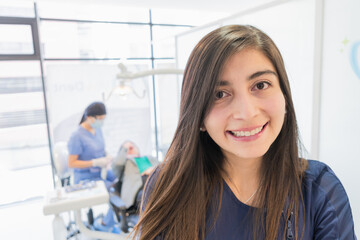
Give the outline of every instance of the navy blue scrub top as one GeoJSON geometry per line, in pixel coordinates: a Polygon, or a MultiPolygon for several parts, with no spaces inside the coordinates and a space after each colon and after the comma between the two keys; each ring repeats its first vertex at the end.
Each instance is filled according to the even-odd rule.
{"type": "MultiPolygon", "coordinates": [[[[356,239],[354,231],[354,224],[348,197],[343,186],[332,170],[325,164],[318,161],[308,160],[309,164],[308,169],[306,170],[302,185],[305,209],[305,232],[301,239],[330,240],[352,240],[356,239]]],[[[219,215],[214,226],[207,235],[205,240],[215,240],[224,239],[228,240],[247,239],[252,239],[252,223],[251,214],[248,214],[251,207],[238,200],[224,180],[223,182],[223,192],[221,208],[219,215]]],[[[286,231],[287,239],[291,239],[291,233],[294,234],[294,215],[289,219],[285,219],[283,213],[280,222],[279,236],[278,239],[282,239],[282,234],[284,231],[285,221],[290,221],[289,227],[286,231]]],[[[146,188],[144,201],[145,205],[147,197],[152,188],[160,168],[157,169],[150,178],[149,183],[146,188]]],[[[299,214],[299,240],[300,236],[304,217],[302,213],[302,205],[299,214]]],[[[156,239],[163,239],[159,237],[156,239]]]]}

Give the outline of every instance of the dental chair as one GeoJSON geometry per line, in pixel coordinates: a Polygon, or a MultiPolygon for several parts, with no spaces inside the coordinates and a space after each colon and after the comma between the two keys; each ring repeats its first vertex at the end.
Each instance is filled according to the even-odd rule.
{"type": "MultiPolygon", "coordinates": [[[[112,169],[115,175],[118,179],[111,192],[110,198],[110,202],[113,208],[121,228],[122,232],[128,233],[136,224],[139,218],[139,209],[141,201],[143,188],[145,183],[146,179],[141,175],[139,167],[134,159],[130,159],[126,158],[126,153],[125,149],[121,146],[116,157],[113,159],[112,169]]],[[[146,157],[152,166],[156,166],[158,163],[157,159],[150,156],[146,156],[146,157]]]]}
{"type": "Polygon", "coordinates": [[[68,156],[67,143],[65,142],[56,142],[53,149],[54,157],[54,163],[57,177],[60,182],[62,187],[69,185],[70,185],[70,181],[71,173],[69,170],[68,165],[68,156]]]}

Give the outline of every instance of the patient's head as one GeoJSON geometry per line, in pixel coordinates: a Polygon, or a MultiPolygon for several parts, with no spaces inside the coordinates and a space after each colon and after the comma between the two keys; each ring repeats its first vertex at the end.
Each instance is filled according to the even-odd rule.
{"type": "Polygon", "coordinates": [[[129,158],[134,157],[138,157],[140,156],[140,152],[138,146],[134,143],[133,142],[128,140],[129,141],[125,141],[122,145],[122,147],[126,149],[127,155],[125,155],[129,158]]]}
{"type": "Polygon", "coordinates": [[[112,163],[112,169],[116,177],[117,176],[121,180],[124,169],[125,164],[127,159],[131,159],[136,157],[140,157],[140,153],[139,149],[136,144],[131,141],[127,140],[120,145],[120,147],[119,151],[117,155],[114,159],[112,163]]]}

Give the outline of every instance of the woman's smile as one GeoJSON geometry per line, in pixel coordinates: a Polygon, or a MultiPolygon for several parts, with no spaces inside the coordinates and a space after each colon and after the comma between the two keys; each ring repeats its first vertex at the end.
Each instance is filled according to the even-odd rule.
{"type": "Polygon", "coordinates": [[[259,138],[265,130],[268,123],[267,121],[267,123],[258,127],[240,128],[242,129],[236,130],[229,130],[225,132],[230,135],[237,141],[253,141],[259,138]]]}

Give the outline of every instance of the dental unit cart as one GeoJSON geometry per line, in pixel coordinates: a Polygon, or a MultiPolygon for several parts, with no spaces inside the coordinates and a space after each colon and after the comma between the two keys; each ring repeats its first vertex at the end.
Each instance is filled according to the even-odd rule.
{"type": "Polygon", "coordinates": [[[75,221],[77,226],[81,233],[88,237],[96,239],[113,240],[125,239],[126,234],[124,236],[117,234],[97,231],[88,229],[81,220],[81,208],[88,208],[97,205],[109,203],[109,194],[103,181],[88,182],[85,186],[77,185],[69,186],[57,189],[46,194],[43,210],[44,215],[55,215],[53,222],[53,230],[54,240],[62,240],[66,239],[67,232],[66,227],[60,213],[73,211],[75,215],[75,221]]]}

